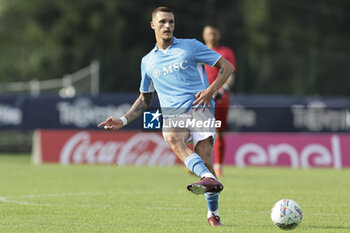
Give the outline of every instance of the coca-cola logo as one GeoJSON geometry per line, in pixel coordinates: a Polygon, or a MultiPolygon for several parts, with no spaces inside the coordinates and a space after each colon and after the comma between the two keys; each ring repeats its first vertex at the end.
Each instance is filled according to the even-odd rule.
{"type": "Polygon", "coordinates": [[[83,131],[72,136],[64,145],[60,154],[60,163],[63,164],[75,163],[82,164],[80,163],[97,164],[111,164],[116,163],[119,165],[126,165],[130,164],[139,165],[175,165],[176,157],[167,144],[159,134],[153,133],[138,133],[134,135],[126,141],[103,141],[99,140],[95,141],[91,141],[91,136],[89,132],[83,131]]]}

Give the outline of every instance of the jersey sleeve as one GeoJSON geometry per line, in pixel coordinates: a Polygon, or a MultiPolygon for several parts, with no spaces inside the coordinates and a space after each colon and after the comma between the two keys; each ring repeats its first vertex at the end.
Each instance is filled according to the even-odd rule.
{"type": "Polygon", "coordinates": [[[141,81],[139,91],[145,93],[154,92],[154,87],[152,79],[148,76],[146,71],[144,62],[142,59],[141,66],[141,81]]]}
{"type": "Polygon", "coordinates": [[[198,62],[201,63],[210,65],[212,68],[216,63],[219,59],[220,59],[221,55],[213,50],[208,48],[207,46],[200,42],[194,39],[193,41],[195,50],[195,57],[198,62]]]}

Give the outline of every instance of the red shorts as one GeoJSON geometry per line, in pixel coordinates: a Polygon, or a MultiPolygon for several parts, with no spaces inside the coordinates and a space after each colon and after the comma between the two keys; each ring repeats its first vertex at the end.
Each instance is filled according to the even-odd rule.
{"type": "Polygon", "coordinates": [[[215,101],[215,116],[216,120],[220,120],[221,122],[221,127],[216,130],[221,131],[225,131],[227,128],[227,118],[229,105],[230,99],[230,94],[227,90],[223,96],[223,98],[217,101],[215,101]]]}

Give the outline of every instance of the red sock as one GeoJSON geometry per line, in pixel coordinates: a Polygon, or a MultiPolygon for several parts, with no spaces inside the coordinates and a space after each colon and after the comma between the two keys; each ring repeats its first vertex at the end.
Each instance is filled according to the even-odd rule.
{"type": "Polygon", "coordinates": [[[220,137],[216,138],[214,146],[214,150],[215,158],[214,163],[218,164],[222,164],[223,162],[224,153],[225,145],[224,139],[223,137],[219,138],[220,137]]]}

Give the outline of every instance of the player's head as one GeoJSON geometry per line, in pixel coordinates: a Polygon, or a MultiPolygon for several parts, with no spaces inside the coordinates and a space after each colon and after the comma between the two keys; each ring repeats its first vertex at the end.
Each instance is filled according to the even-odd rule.
{"type": "Polygon", "coordinates": [[[220,30],[217,25],[211,24],[207,24],[203,29],[202,36],[204,41],[206,45],[209,45],[215,47],[219,46],[221,35],[220,30]]]}
{"type": "Polygon", "coordinates": [[[154,31],[157,39],[162,39],[166,41],[170,41],[173,37],[173,33],[175,26],[175,21],[173,12],[167,7],[161,6],[163,7],[158,7],[153,11],[152,16],[151,26],[154,31]]]}

